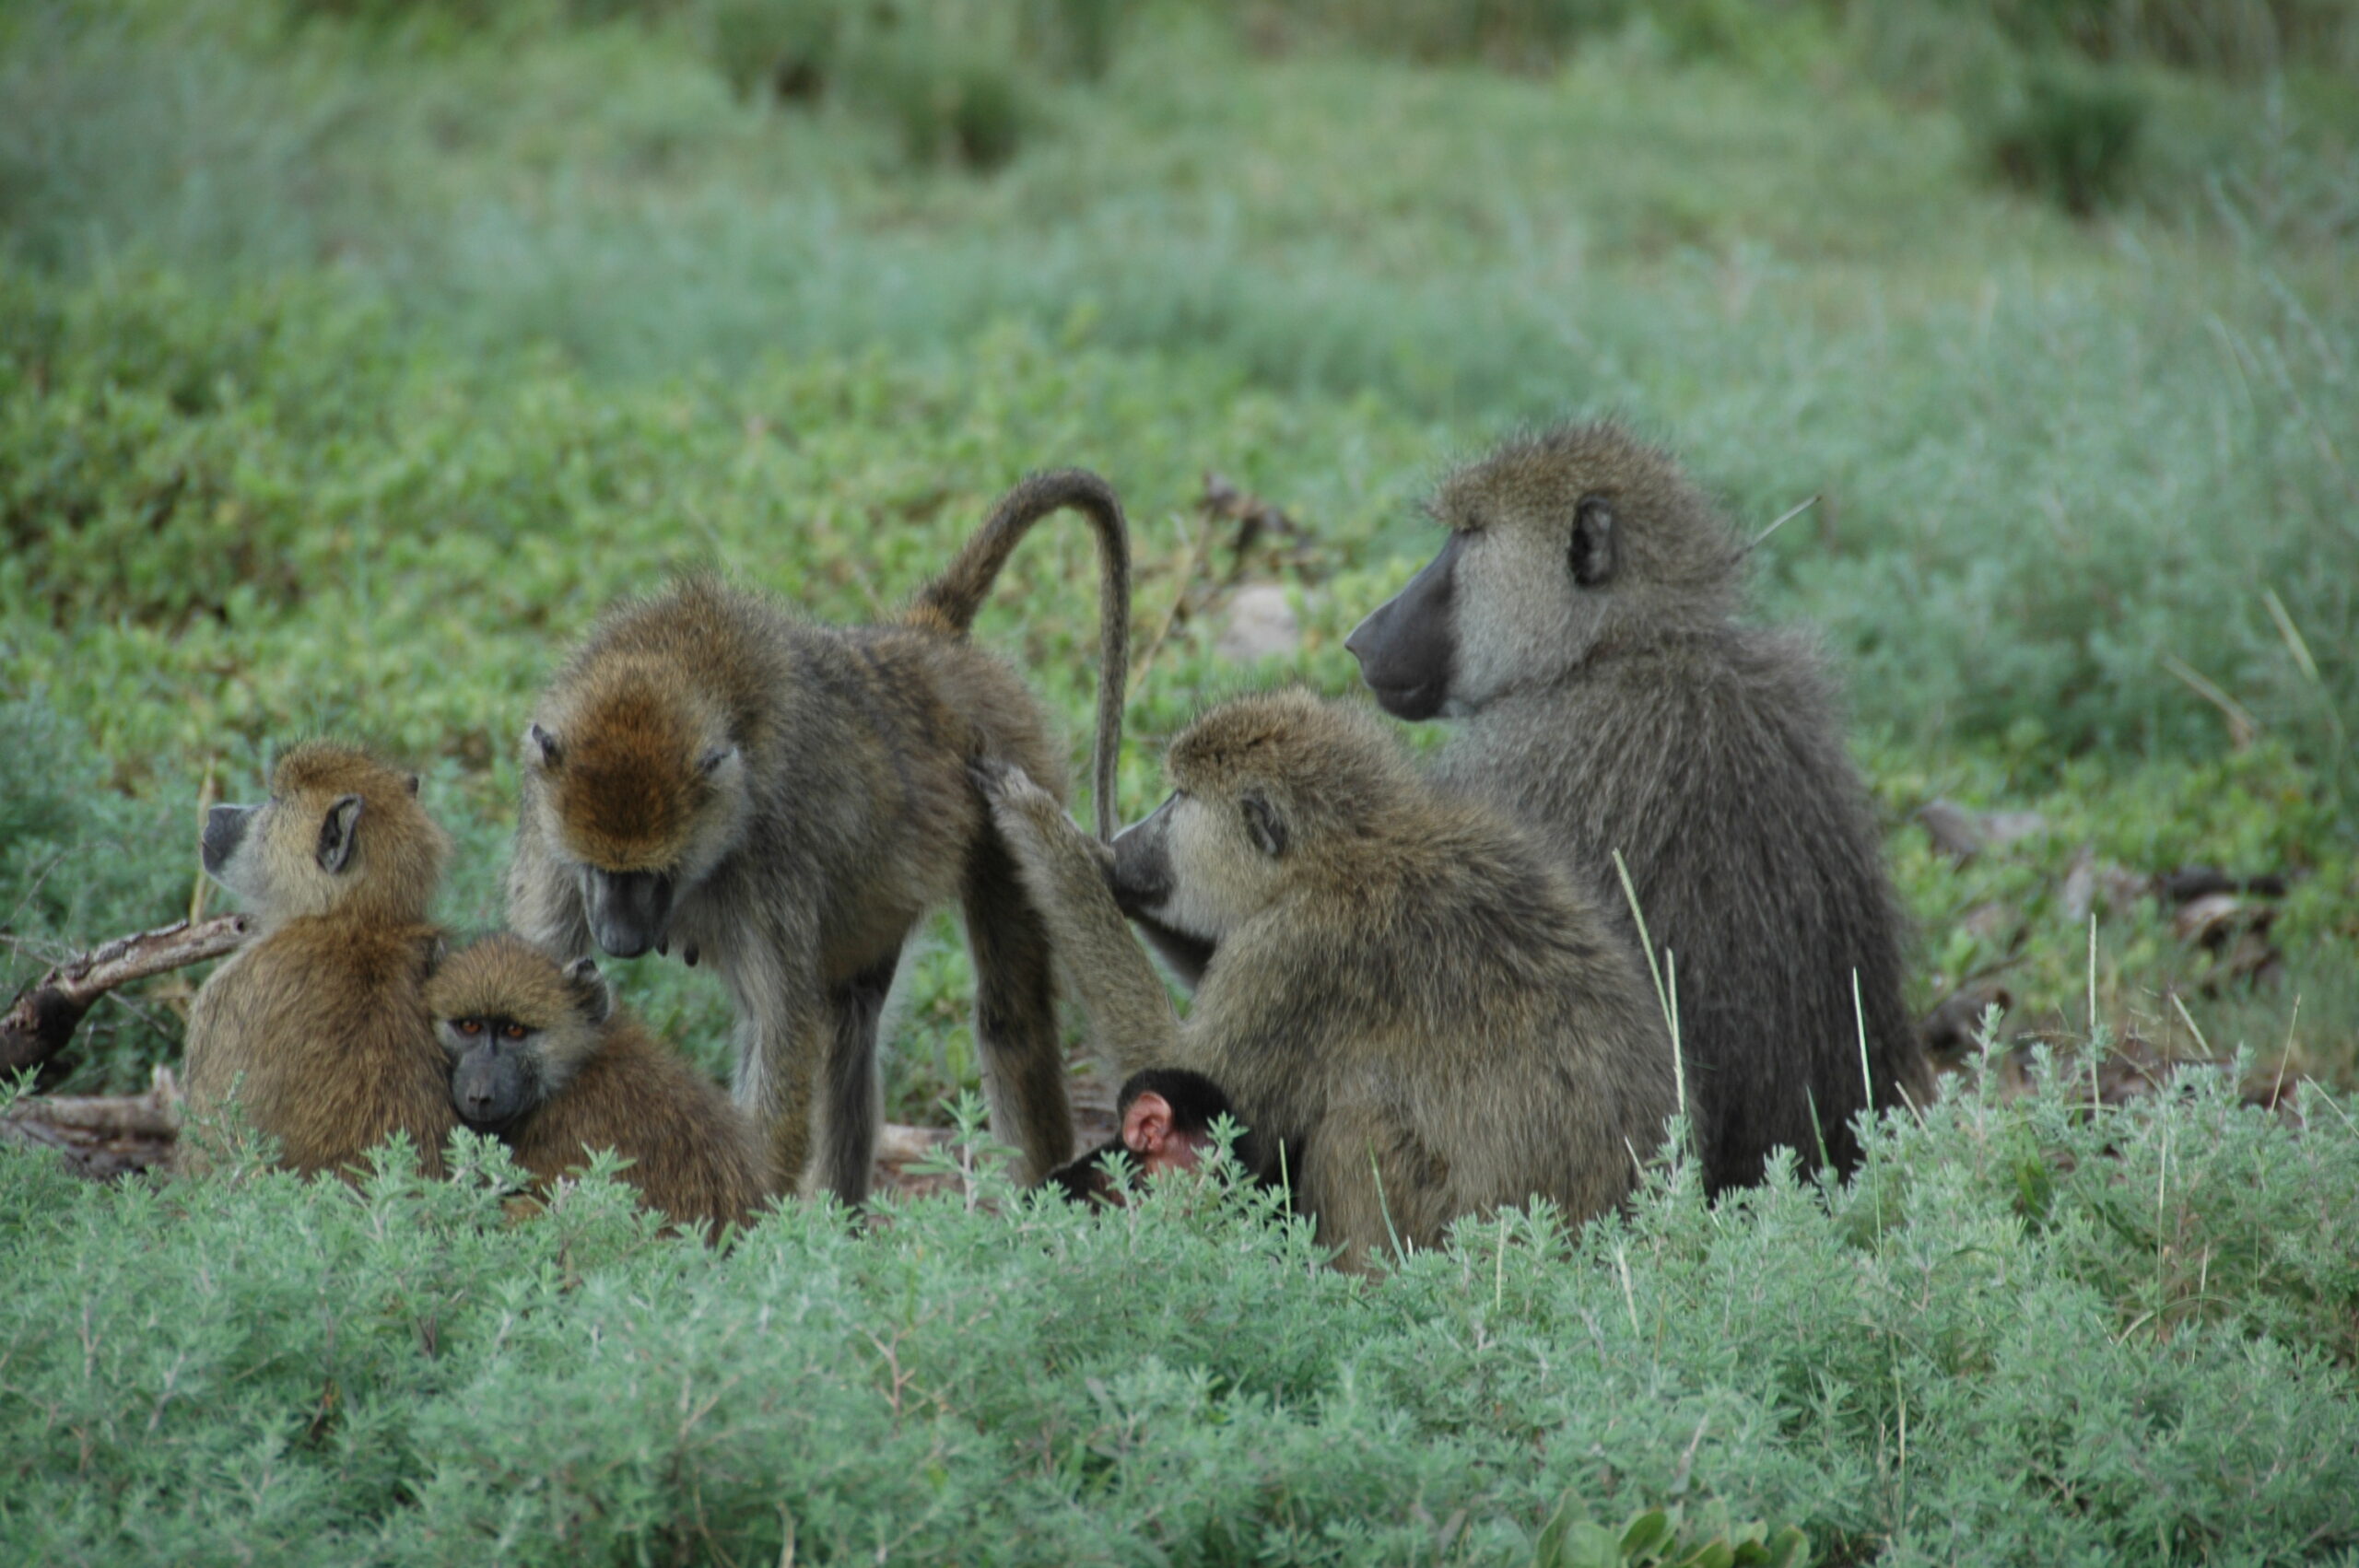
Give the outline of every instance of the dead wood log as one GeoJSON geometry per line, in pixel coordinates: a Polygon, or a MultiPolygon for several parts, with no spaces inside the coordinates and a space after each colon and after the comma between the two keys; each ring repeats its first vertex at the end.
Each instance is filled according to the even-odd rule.
{"type": "Polygon", "coordinates": [[[107,992],[128,983],[228,954],[243,942],[251,927],[247,916],[232,914],[193,924],[186,921],[117,939],[62,963],[19,994],[0,1022],[0,1073],[11,1073],[40,1066],[63,1049],[92,1006],[107,992]]]}
{"type": "Polygon", "coordinates": [[[76,1174],[102,1181],[145,1171],[169,1172],[173,1165],[182,1117],[181,1097],[170,1069],[157,1067],[147,1093],[132,1096],[86,1097],[27,1096],[0,1115],[0,1141],[54,1150],[76,1174]]]}

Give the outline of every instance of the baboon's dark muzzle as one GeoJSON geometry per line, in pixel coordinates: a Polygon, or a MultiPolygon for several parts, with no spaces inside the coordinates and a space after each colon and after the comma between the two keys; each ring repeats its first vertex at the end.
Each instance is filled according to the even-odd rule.
{"type": "Polygon", "coordinates": [[[1138,928],[1186,985],[1192,989],[1201,979],[1215,951],[1213,943],[1166,925],[1155,915],[1172,896],[1176,882],[1168,852],[1168,815],[1172,802],[1168,799],[1153,814],[1115,836],[1106,878],[1119,907],[1138,928]]]}
{"type": "Polygon", "coordinates": [[[528,1087],[524,1069],[517,1057],[487,1044],[470,1050],[453,1067],[452,1083],[452,1104],[462,1118],[477,1130],[496,1131],[512,1122],[524,1110],[528,1087]]]}
{"type": "Polygon", "coordinates": [[[1454,654],[1453,613],[1455,567],[1463,536],[1453,532],[1438,555],[1402,591],[1367,616],[1346,639],[1345,645],[1358,661],[1365,683],[1387,712],[1412,722],[1431,718],[1439,712],[1449,694],[1454,654]]]}
{"type": "Polygon", "coordinates": [[[218,875],[240,846],[259,807],[224,804],[210,807],[201,834],[200,851],[202,867],[208,874],[218,875]]]}
{"type": "Polygon", "coordinates": [[[1124,915],[1135,918],[1146,915],[1169,898],[1174,884],[1166,838],[1170,804],[1168,800],[1148,817],[1117,834],[1111,841],[1112,857],[1108,871],[1108,883],[1124,915]]]}
{"type": "Polygon", "coordinates": [[[593,939],[603,952],[618,958],[633,958],[664,943],[673,906],[673,882],[670,876],[652,872],[608,872],[593,869],[589,873],[588,919],[593,939]]]}

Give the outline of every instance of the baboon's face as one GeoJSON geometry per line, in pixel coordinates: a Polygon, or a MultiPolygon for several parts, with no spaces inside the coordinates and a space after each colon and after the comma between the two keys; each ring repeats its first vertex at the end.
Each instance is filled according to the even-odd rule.
{"type": "Polygon", "coordinates": [[[1213,948],[1276,896],[1285,843],[1285,829],[1265,794],[1248,789],[1174,792],[1152,815],[1116,837],[1109,882],[1124,914],[1182,940],[1213,948]]]}
{"type": "Polygon", "coordinates": [[[1446,490],[1435,509],[1451,532],[1438,554],[1402,591],[1366,618],[1346,640],[1379,705],[1398,718],[1413,720],[1471,716],[1517,685],[1551,684],[1584,661],[1597,644],[1611,608],[1616,568],[1615,503],[1609,494],[1575,492],[1560,498],[1524,497],[1513,506],[1462,490],[1446,490]]]}
{"type": "MultiPolygon", "coordinates": [[[[242,900],[276,920],[322,914],[339,905],[372,875],[381,882],[405,879],[394,840],[405,832],[418,836],[418,825],[385,819],[396,813],[394,795],[415,795],[417,776],[398,776],[357,754],[311,745],[289,755],[274,775],[274,792],[262,805],[225,804],[210,808],[200,838],[203,870],[242,900]]],[[[415,859],[434,862],[432,829],[426,827],[415,859]]]]}
{"type": "Polygon", "coordinates": [[[561,1093],[596,1048],[598,1028],[611,1011],[611,993],[593,962],[584,958],[567,969],[513,939],[495,939],[451,957],[428,984],[428,1002],[452,1070],[451,1098],[460,1117],[478,1131],[501,1131],[561,1093]]]}
{"type": "Polygon", "coordinates": [[[725,736],[627,688],[617,694],[563,725],[532,724],[525,738],[524,761],[550,813],[549,831],[557,853],[572,863],[593,939],[610,955],[628,958],[667,948],[670,927],[679,900],[707,878],[737,846],[749,811],[742,752],[725,736]]]}

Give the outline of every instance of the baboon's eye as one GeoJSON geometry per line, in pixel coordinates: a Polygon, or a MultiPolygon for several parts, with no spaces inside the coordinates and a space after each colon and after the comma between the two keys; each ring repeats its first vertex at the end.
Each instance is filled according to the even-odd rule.
{"type": "Polygon", "coordinates": [[[525,1037],[528,1032],[521,1024],[511,1022],[501,1031],[504,1037],[511,1041],[520,1041],[525,1037]]]}
{"type": "Polygon", "coordinates": [[[464,1018],[456,1021],[455,1025],[459,1032],[464,1036],[473,1036],[480,1035],[484,1026],[480,1020],[473,1018],[464,1018]]]}

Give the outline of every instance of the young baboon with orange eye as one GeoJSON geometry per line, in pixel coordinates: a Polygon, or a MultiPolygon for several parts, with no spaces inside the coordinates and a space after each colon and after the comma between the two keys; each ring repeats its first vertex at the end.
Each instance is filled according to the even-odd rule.
{"type": "Polygon", "coordinates": [[[960,901],[978,983],[976,1023],[994,1134],[1021,1149],[1036,1181],[1071,1155],[1072,1139],[1050,947],[965,767],[982,754],[1012,757],[1062,795],[1066,768],[1047,717],[1008,665],[971,643],[967,631],[1011,551],[1039,520],[1070,506],[1091,523],[1100,558],[1100,661],[1094,779],[1101,831],[1110,832],[1127,655],[1129,551],[1120,501],[1101,478],[1078,470],[1036,475],[1011,491],[946,570],[892,624],[843,628],[803,622],[770,599],[698,578],[608,613],[545,692],[524,738],[522,809],[509,883],[510,926],[561,957],[670,952],[713,962],[732,994],[739,1023],[734,1096],[764,1130],[780,1190],[804,1178],[851,1203],[867,1194],[879,1116],[874,1055],[880,1015],[906,940],[922,917],[955,896],[960,901]]]}
{"type": "Polygon", "coordinates": [[[616,1003],[609,983],[589,958],[565,965],[521,938],[503,934],[484,938],[444,959],[428,986],[428,1002],[451,1063],[450,1097],[460,1117],[475,1129],[498,1134],[542,1186],[582,1168],[595,1151],[610,1148],[631,1162],[621,1176],[639,1189],[646,1205],[676,1223],[713,1231],[725,1224],[744,1225],[765,1195],[766,1154],[749,1120],[722,1093],[616,1003]]]}
{"type": "Polygon", "coordinates": [[[1780,1144],[1848,1172],[1860,1156],[1850,1121],[1862,1106],[1892,1107],[1930,1094],[1930,1072],[1903,999],[1902,922],[1868,796],[1844,747],[1833,678],[1809,641],[1737,620],[1748,548],[1671,457],[1609,423],[1508,441],[1444,481],[1431,509],[1449,535],[1433,562],[1346,639],[1379,702],[1402,720],[1449,720],[1454,727],[1434,766],[1437,778],[1508,809],[1539,831],[1627,928],[1630,919],[1612,855],[1624,856],[1652,942],[1674,954],[1686,1079],[1708,1187],[1715,1190],[1760,1181],[1768,1151],[1780,1144]]]}
{"type": "Polygon", "coordinates": [[[449,840],[416,801],[418,781],[350,748],[317,742],[295,747],[277,762],[267,804],[215,806],[202,831],[203,867],[251,908],[256,934],[208,977],[194,1003],[185,1049],[184,1089],[192,1112],[211,1112],[234,1098],[252,1128],[278,1141],[283,1164],[300,1172],[332,1170],[353,1177],[366,1153],[399,1129],[409,1135],[427,1176],[441,1176],[445,1141],[453,1123],[445,1063],[424,1000],[423,987],[442,939],[427,917],[449,853],[449,840]]]}
{"type": "Polygon", "coordinates": [[[1633,947],[1540,847],[1493,809],[1426,786],[1375,718],[1293,691],[1238,699],[1205,714],[1172,743],[1167,764],[1175,791],[1153,815],[1121,834],[1109,858],[1015,768],[985,761],[978,778],[1089,1016],[1097,1047],[1121,1077],[1158,1066],[1199,1073],[1226,1092],[1260,1153],[1240,1152],[1260,1176],[1285,1175],[1297,1205],[1352,1269],[1393,1245],[1437,1246],[1452,1219],[1545,1195],[1579,1221],[1619,1204],[1659,1144],[1675,1099],[1668,1031],[1633,947]],[[1184,1024],[1125,922],[1119,898],[1210,954],[1184,1024]]]}

